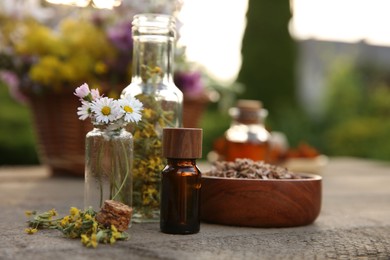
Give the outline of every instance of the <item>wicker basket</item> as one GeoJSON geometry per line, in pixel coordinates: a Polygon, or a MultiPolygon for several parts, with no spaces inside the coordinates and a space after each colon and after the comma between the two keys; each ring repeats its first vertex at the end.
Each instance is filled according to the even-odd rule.
{"type": "Polygon", "coordinates": [[[53,175],[63,175],[84,176],[85,141],[85,137],[88,131],[92,130],[92,125],[89,120],[80,121],[76,113],[77,108],[80,104],[77,98],[71,93],[62,94],[46,94],[42,96],[35,96],[30,98],[30,103],[37,140],[38,152],[41,163],[48,165],[51,169],[53,175]]]}

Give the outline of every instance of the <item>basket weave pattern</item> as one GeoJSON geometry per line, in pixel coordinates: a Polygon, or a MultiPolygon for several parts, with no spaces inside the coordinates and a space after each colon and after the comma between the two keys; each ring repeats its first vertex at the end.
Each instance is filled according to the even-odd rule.
{"type": "Polygon", "coordinates": [[[73,94],[69,93],[67,94],[46,94],[42,96],[35,96],[30,98],[30,103],[37,140],[37,148],[41,163],[48,165],[51,169],[53,175],[65,175],[84,176],[85,161],[85,137],[88,131],[92,130],[92,125],[88,120],[84,121],[80,121],[76,113],[79,102],[73,94]]]}

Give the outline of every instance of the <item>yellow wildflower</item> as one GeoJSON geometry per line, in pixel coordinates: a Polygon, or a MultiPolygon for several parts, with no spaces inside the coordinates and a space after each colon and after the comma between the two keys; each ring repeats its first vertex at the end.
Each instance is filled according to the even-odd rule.
{"type": "Polygon", "coordinates": [[[67,226],[69,224],[70,216],[66,216],[60,221],[60,225],[63,227],[67,226]]]}
{"type": "Polygon", "coordinates": [[[76,216],[80,214],[79,208],[78,210],[76,207],[71,207],[70,210],[70,215],[72,216],[76,216]]]}
{"type": "Polygon", "coordinates": [[[97,237],[95,233],[94,232],[91,236],[90,241],[91,239],[90,244],[91,245],[95,248],[96,248],[98,244],[97,237]]]}
{"type": "Polygon", "coordinates": [[[84,215],[85,220],[92,220],[92,216],[91,215],[87,213],[87,214],[84,215]]]}
{"type": "Polygon", "coordinates": [[[25,231],[26,233],[32,235],[30,234],[34,234],[38,231],[37,228],[33,228],[29,227],[31,228],[26,228],[25,231]]]}
{"type": "Polygon", "coordinates": [[[94,220],[92,227],[92,232],[95,233],[97,232],[98,227],[98,223],[95,221],[94,220]]]}
{"type": "Polygon", "coordinates": [[[79,229],[80,227],[81,229],[82,223],[82,219],[80,218],[76,220],[75,224],[75,228],[79,229]]]}
{"type": "Polygon", "coordinates": [[[160,67],[156,66],[154,69],[154,73],[158,74],[162,74],[163,72],[163,71],[160,67]]]}
{"type": "Polygon", "coordinates": [[[110,244],[114,244],[116,241],[115,237],[113,236],[111,236],[110,239],[110,244]]]}
{"type": "Polygon", "coordinates": [[[55,209],[54,208],[50,210],[49,209],[49,214],[52,216],[57,216],[58,215],[55,209]]]}
{"type": "Polygon", "coordinates": [[[111,225],[112,237],[114,237],[116,239],[121,238],[121,234],[114,225],[111,225]]]}
{"type": "Polygon", "coordinates": [[[148,108],[144,108],[143,112],[143,116],[146,120],[147,119],[151,118],[153,112],[152,109],[148,108]]]}
{"type": "Polygon", "coordinates": [[[91,237],[89,237],[85,234],[81,234],[81,240],[82,244],[86,246],[87,247],[91,247],[91,246],[95,248],[97,247],[98,243],[96,234],[92,234],[91,237]]]}
{"type": "Polygon", "coordinates": [[[118,232],[116,227],[114,226],[116,225],[111,224],[111,231],[114,232],[118,232]]]}
{"type": "Polygon", "coordinates": [[[32,211],[29,210],[25,211],[25,213],[26,216],[31,216],[36,214],[36,211],[32,211]]]}
{"type": "Polygon", "coordinates": [[[81,239],[82,245],[83,243],[86,247],[87,246],[90,240],[88,236],[85,234],[81,234],[81,239]]]}

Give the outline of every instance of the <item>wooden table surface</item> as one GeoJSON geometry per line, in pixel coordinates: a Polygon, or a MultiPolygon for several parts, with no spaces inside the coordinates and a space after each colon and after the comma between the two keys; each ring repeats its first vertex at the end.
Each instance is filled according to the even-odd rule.
{"type": "Polygon", "coordinates": [[[321,213],[314,223],[308,226],[289,228],[245,228],[202,223],[200,233],[193,235],[168,235],[160,233],[158,223],[142,224],[133,224],[130,230],[131,239],[111,245],[101,245],[96,249],[88,249],[82,246],[79,240],[66,239],[56,230],[41,231],[34,235],[28,235],[23,232],[26,225],[25,210],[45,211],[55,207],[61,216],[67,214],[70,206],[82,207],[83,199],[83,178],[54,178],[49,175],[48,169],[43,166],[21,167],[0,167],[0,259],[139,259],[390,259],[390,163],[350,158],[332,158],[320,174],[323,176],[323,197],[321,213]]]}

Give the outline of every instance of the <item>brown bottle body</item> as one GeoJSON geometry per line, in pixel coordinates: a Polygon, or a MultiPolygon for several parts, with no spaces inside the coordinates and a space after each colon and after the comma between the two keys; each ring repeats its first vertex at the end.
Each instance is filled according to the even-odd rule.
{"type": "Polygon", "coordinates": [[[162,233],[177,234],[191,234],[198,233],[200,229],[200,199],[201,177],[201,173],[196,164],[196,159],[168,159],[168,165],[163,169],[161,179],[160,229],[162,233]]]}
{"type": "Polygon", "coordinates": [[[226,140],[225,157],[225,161],[233,161],[238,158],[248,158],[255,161],[264,161],[269,162],[269,155],[270,147],[268,142],[260,142],[256,143],[248,142],[237,142],[226,140]]]}

